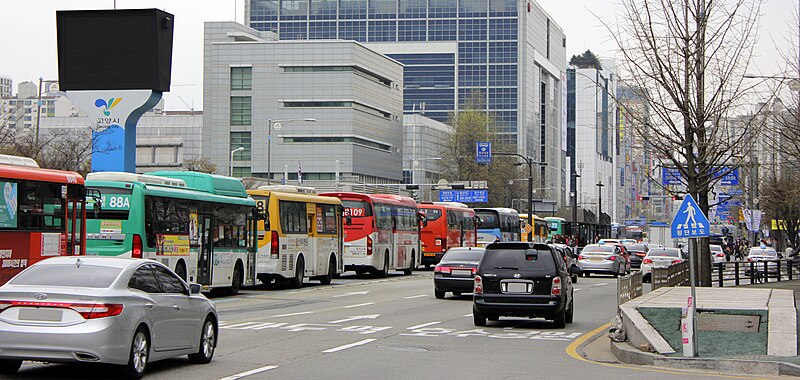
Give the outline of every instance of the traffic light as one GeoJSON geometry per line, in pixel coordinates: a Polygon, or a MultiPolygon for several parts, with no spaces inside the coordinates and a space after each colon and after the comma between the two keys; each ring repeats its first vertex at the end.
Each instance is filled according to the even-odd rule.
{"type": "Polygon", "coordinates": [[[679,200],[683,200],[683,196],[681,195],[673,195],[672,198],[673,201],[679,200]]]}
{"type": "Polygon", "coordinates": [[[650,200],[650,196],[640,196],[642,195],[638,196],[638,200],[641,201],[643,201],[650,200]]]}

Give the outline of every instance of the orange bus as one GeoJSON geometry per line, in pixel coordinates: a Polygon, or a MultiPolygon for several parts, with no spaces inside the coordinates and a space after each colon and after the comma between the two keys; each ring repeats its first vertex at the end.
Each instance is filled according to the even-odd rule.
{"type": "Polygon", "coordinates": [[[425,222],[420,234],[423,246],[423,254],[421,264],[428,266],[437,264],[448,249],[454,247],[476,247],[477,235],[475,221],[475,212],[465,204],[454,202],[425,202],[418,205],[420,212],[425,214],[425,222]]]}
{"type": "Polygon", "coordinates": [[[417,204],[412,198],[387,194],[366,194],[346,192],[321,193],[320,195],[336,197],[342,201],[344,233],[344,251],[343,258],[345,271],[353,271],[360,275],[368,272],[385,278],[390,270],[401,270],[407,275],[412,273],[419,263],[420,258],[419,231],[419,222],[417,204]]]}
{"type": "Polygon", "coordinates": [[[12,156],[0,155],[0,188],[2,192],[0,199],[0,286],[25,268],[47,257],[85,254],[85,242],[86,193],[82,176],[75,172],[41,169],[32,159],[12,156]]]}

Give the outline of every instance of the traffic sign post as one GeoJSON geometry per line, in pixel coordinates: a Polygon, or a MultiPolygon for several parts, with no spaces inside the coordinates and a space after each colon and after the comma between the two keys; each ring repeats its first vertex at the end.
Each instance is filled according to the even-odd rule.
{"type": "MultiPolygon", "coordinates": [[[[707,218],[690,194],[687,194],[675,215],[671,224],[671,234],[673,239],[678,238],[685,238],[694,239],[700,237],[706,237],[710,236],[710,224],[707,218]]],[[[696,271],[694,247],[697,241],[689,240],[689,250],[690,284],[691,294],[687,301],[686,315],[681,322],[683,353],[685,357],[693,357],[697,355],[698,350],[696,328],[697,323],[696,316],[696,305],[697,301],[695,288],[696,278],[696,271]]]]}
{"type": "Polygon", "coordinates": [[[476,142],[476,162],[479,164],[488,164],[492,162],[491,142],[476,142]]]}

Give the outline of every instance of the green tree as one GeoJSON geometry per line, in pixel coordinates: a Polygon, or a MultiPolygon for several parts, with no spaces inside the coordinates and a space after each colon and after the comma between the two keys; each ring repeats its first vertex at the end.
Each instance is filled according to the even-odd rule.
{"type": "Polygon", "coordinates": [[[588,50],[583,53],[579,55],[573,55],[570,60],[569,64],[583,69],[588,68],[593,68],[598,70],[602,70],[602,66],[598,58],[594,53],[588,50]]]}

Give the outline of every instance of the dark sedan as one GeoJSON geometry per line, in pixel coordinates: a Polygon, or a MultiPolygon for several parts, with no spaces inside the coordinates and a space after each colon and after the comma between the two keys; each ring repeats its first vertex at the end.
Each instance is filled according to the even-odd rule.
{"type": "Polygon", "coordinates": [[[645,244],[625,244],[625,248],[628,250],[631,269],[640,269],[643,260],[646,255],[649,247],[645,244]]]}
{"type": "Polygon", "coordinates": [[[480,261],[485,249],[477,247],[455,247],[448,250],[434,269],[434,294],[437,299],[444,299],[446,292],[451,292],[458,297],[463,293],[471,293],[473,289],[473,279],[480,261]]]}

